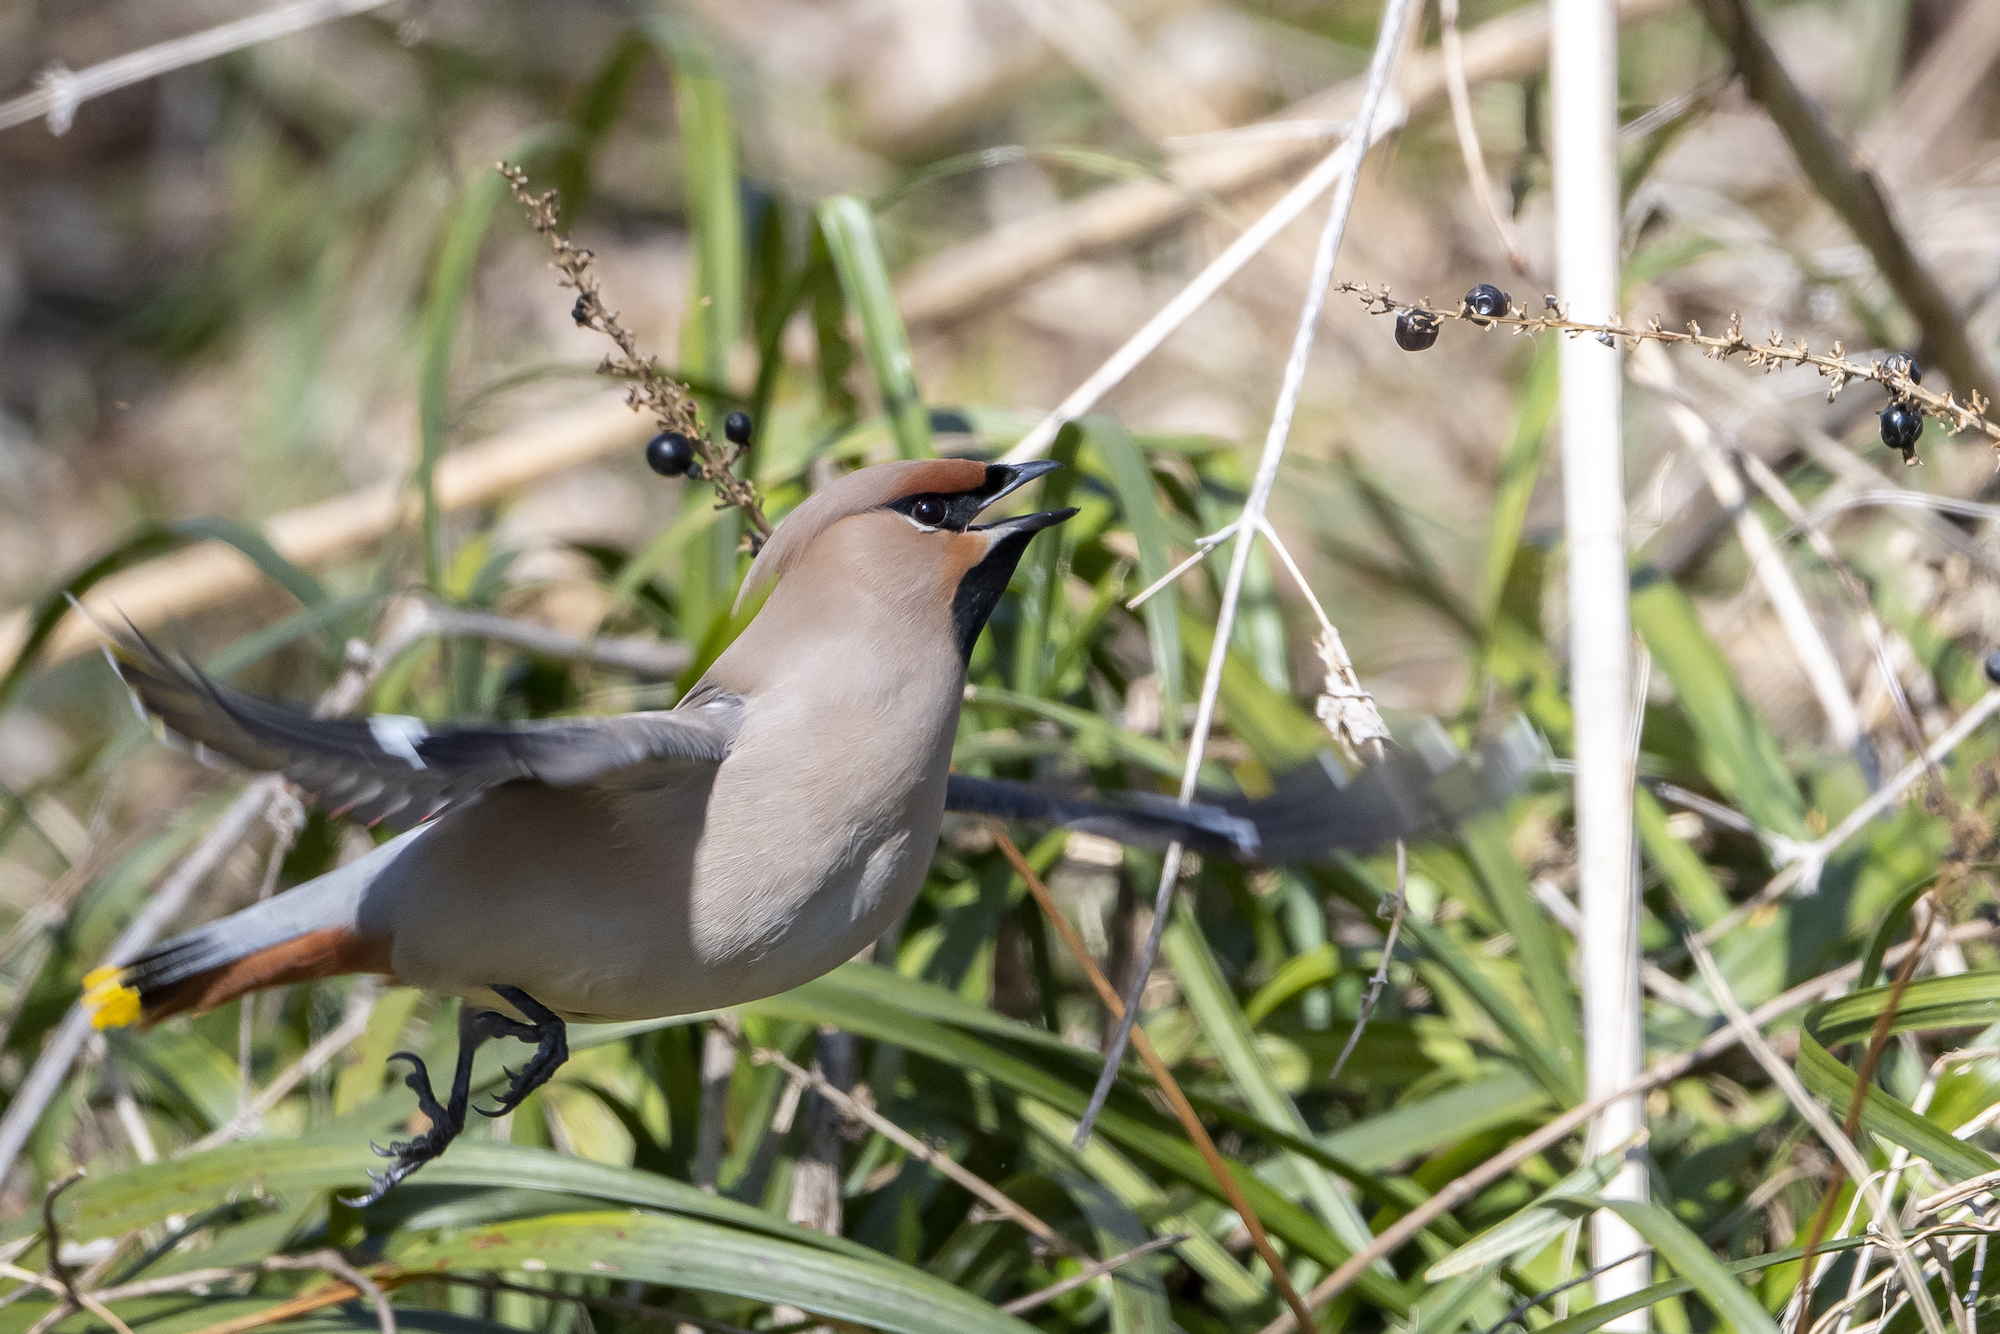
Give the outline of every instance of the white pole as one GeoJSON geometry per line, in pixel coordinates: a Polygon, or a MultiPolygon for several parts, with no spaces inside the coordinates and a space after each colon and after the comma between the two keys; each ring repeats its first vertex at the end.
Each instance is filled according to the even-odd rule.
{"type": "MultiPolygon", "coordinates": [[[[1561,422],[1570,619],[1571,695],[1574,710],[1586,1094],[1592,1099],[1635,1081],[1642,1067],[1636,892],[1632,825],[1631,664],[1621,420],[1621,364],[1617,351],[1588,338],[1565,340],[1560,346],[1561,422]]],[[[1554,190],[1558,288],[1574,319],[1610,321],[1618,315],[1620,218],[1617,160],[1617,28],[1615,0],[1554,0],[1551,8],[1554,190]]],[[[1601,1265],[1646,1248],[1639,1234],[1612,1211],[1601,1210],[1592,1219],[1592,1264],[1601,1265]]],[[[1643,1102],[1638,1097],[1608,1107],[1593,1128],[1592,1152],[1603,1152],[1629,1139],[1643,1122],[1643,1102]]],[[[1648,1284],[1651,1264],[1641,1259],[1610,1270],[1596,1280],[1596,1300],[1606,1302],[1648,1284]]],[[[1634,1160],[1610,1183],[1606,1196],[1644,1199],[1647,1185],[1643,1164],[1634,1160]]],[[[1646,1315],[1638,1311],[1608,1326],[1615,1330],[1645,1330],[1646,1315]]]]}

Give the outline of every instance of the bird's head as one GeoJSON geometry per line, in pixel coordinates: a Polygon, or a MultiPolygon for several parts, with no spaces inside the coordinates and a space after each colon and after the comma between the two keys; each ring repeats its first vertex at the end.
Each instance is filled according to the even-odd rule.
{"type": "Polygon", "coordinates": [[[759,588],[805,566],[836,570],[914,608],[946,610],[961,659],[969,659],[972,646],[1003,592],[1034,533],[1074,516],[1076,509],[1036,512],[985,523],[978,521],[985,510],[1026,483],[1062,465],[1048,460],[988,464],[964,458],[887,463],[855,471],[819,490],[784,519],[752,564],[738,599],[739,606],[759,588]]]}

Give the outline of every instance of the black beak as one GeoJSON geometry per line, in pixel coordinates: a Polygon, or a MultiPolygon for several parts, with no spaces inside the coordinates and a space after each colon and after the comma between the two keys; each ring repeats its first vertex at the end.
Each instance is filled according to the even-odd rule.
{"type": "MultiPolygon", "coordinates": [[[[981,506],[983,510],[1029,482],[1063,466],[1056,461],[1043,459],[1016,464],[990,464],[986,471],[986,487],[988,491],[981,506]]],[[[980,532],[997,531],[1029,534],[1063,522],[1078,512],[1074,507],[1061,510],[1026,514],[988,524],[972,526],[968,531],[980,532]]]]}

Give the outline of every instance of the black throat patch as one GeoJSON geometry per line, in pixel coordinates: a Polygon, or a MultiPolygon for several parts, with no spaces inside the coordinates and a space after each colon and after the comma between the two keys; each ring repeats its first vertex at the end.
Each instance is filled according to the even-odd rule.
{"type": "Polygon", "coordinates": [[[952,607],[953,625],[961,661],[968,663],[976,640],[1005,590],[1028,544],[1035,534],[1033,530],[1009,531],[993,544],[984,558],[963,576],[955,594],[952,607]]]}

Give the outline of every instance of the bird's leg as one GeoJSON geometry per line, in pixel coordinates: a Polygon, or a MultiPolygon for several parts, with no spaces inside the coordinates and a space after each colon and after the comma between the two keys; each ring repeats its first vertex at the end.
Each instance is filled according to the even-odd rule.
{"type": "Polygon", "coordinates": [[[561,1018],[519,988],[496,984],[491,989],[531,1021],[523,1024],[497,1015],[486,1016],[503,1024],[506,1035],[537,1044],[535,1053],[519,1072],[509,1071],[510,1084],[493,1109],[478,1108],[483,1115],[498,1116],[510,1111],[549,1079],[567,1059],[566,1025],[561,1018]]]}
{"type": "Polygon", "coordinates": [[[425,1062],[413,1052],[398,1051],[388,1059],[406,1061],[413,1067],[404,1084],[417,1094],[418,1110],[431,1122],[428,1130],[408,1141],[393,1143],[386,1148],[370,1144],[380,1156],[396,1160],[387,1171],[369,1173],[373,1188],[363,1196],[343,1202],[360,1209],[374,1203],[423,1164],[441,1155],[450,1142],[462,1131],[469,1102],[473,1059],[479,1045],[488,1038],[505,1032],[492,1021],[513,1022],[491,1012],[474,1010],[469,1007],[461,1008],[458,1024],[459,1044],[449,1100],[441,1104],[433,1088],[425,1062]]]}

